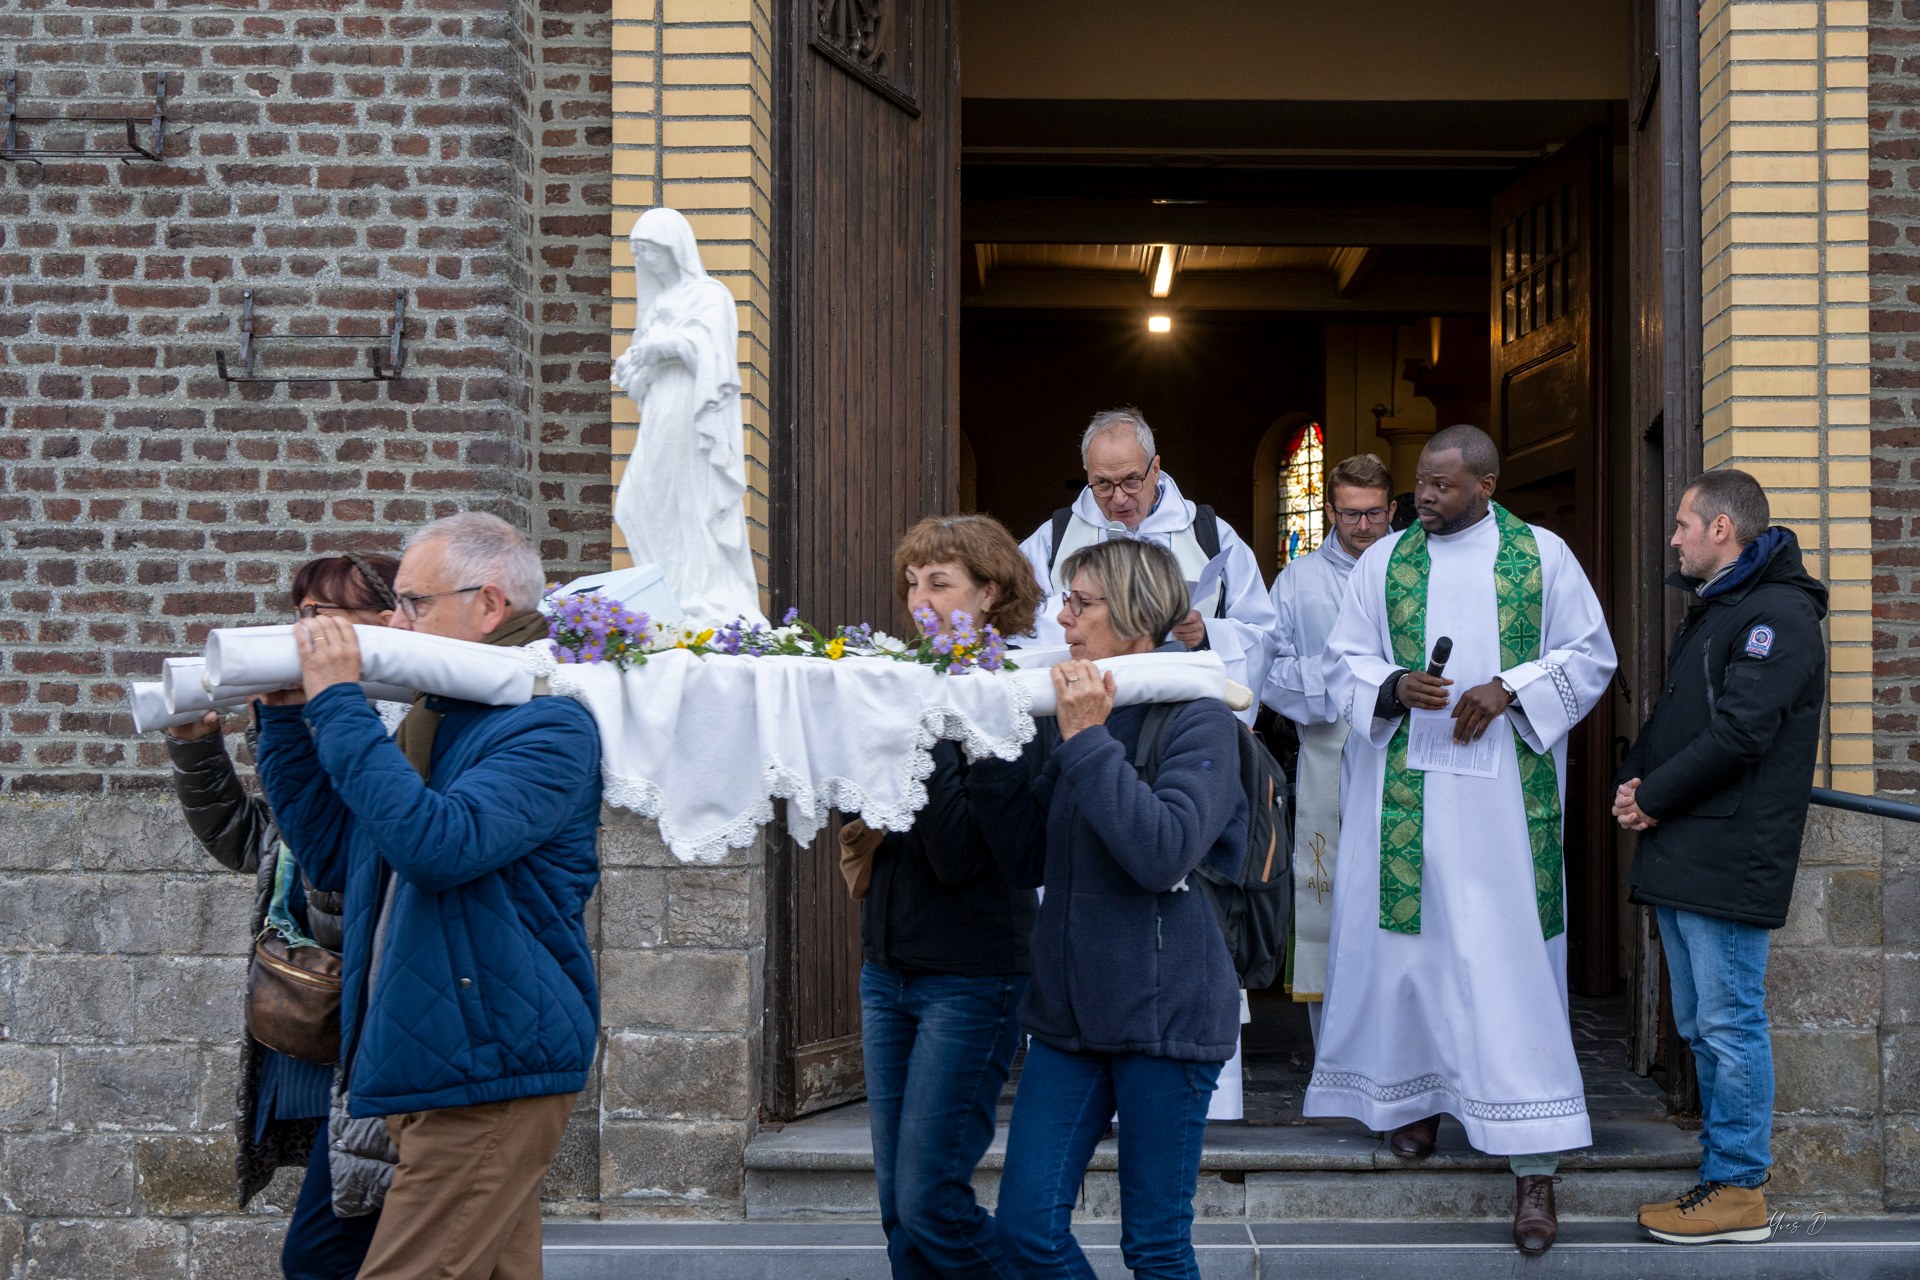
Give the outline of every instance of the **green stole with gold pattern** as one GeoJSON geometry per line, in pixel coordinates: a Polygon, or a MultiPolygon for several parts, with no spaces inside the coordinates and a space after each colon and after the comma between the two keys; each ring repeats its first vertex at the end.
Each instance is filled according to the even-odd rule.
{"type": "MultiPolygon", "coordinates": [[[[1380,928],[1407,934],[1419,934],[1424,815],[1424,772],[1407,767],[1410,716],[1403,718],[1390,743],[1383,790],[1380,851],[1380,928]]],[[[1544,578],[1537,540],[1530,525],[1493,503],[1500,544],[1494,561],[1502,672],[1541,656],[1544,607],[1544,578]]],[[[1538,914],[1545,938],[1551,939],[1564,931],[1562,815],[1554,756],[1533,752],[1515,731],[1515,747],[1531,846],[1538,914]]],[[[1399,538],[1386,569],[1385,594],[1395,664],[1410,670],[1426,669],[1426,611],[1431,562],[1425,529],[1417,521],[1399,538]]]]}

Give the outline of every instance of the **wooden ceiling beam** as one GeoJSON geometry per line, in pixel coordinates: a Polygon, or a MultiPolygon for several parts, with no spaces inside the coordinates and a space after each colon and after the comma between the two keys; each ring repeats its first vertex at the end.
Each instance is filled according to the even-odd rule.
{"type": "Polygon", "coordinates": [[[1156,206],[1140,202],[1111,204],[1052,201],[968,201],[963,203],[961,234],[964,241],[1012,243],[1150,243],[1309,246],[1413,247],[1487,245],[1490,233],[1486,211],[1456,207],[1326,208],[1275,206],[1156,206]]]}
{"type": "Polygon", "coordinates": [[[1484,315],[1488,286],[1482,277],[1375,274],[1363,286],[1343,295],[1330,275],[1317,271],[1183,272],[1174,298],[1164,301],[1147,298],[1136,276],[1112,272],[1005,270],[993,273],[984,292],[964,299],[967,308],[1136,310],[1221,310],[1325,312],[1366,312],[1429,315],[1484,315]]]}

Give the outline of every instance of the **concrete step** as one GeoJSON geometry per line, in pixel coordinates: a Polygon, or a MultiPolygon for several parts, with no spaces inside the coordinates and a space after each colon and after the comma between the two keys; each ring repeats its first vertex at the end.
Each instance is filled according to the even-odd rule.
{"type": "MultiPolygon", "coordinates": [[[[1382,1137],[1345,1120],[1278,1126],[1215,1123],[1208,1130],[1195,1209],[1199,1217],[1312,1222],[1332,1217],[1386,1220],[1502,1219],[1511,1215],[1513,1182],[1505,1159],[1471,1151],[1457,1125],[1444,1123],[1435,1155],[1419,1161],[1405,1161],[1388,1151],[1382,1137]]],[[[745,1159],[747,1217],[759,1221],[878,1217],[866,1109],[862,1103],[762,1132],[748,1146],[745,1159]]],[[[1630,1217],[1640,1204],[1678,1194],[1692,1183],[1699,1152],[1694,1136],[1663,1120],[1643,1117],[1595,1118],[1593,1147],[1563,1157],[1559,1203],[1568,1216],[1630,1217]]],[[[1117,1141],[1109,1138],[1096,1148],[1076,1215],[1082,1221],[1118,1219],[1117,1141]]],[[[1003,1123],[973,1180],[982,1204],[995,1205],[1007,1134],[1003,1123]]]]}
{"type": "MultiPolygon", "coordinates": [[[[1562,1219],[1559,1244],[1541,1259],[1524,1259],[1511,1246],[1506,1223],[1439,1221],[1426,1223],[1322,1222],[1201,1222],[1193,1232],[1201,1273],[1208,1280],[1477,1280],[1492,1276],[1604,1277],[1608,1280],[1910,1280],[1920,1273],[1920,1219],[1904,1217],[1813,1218],[1783,1219],[1772,1242],[1759,1245],[1671,1246],[1649,1241],[1629,1222],[1562,1219]]],[[[546,1225],[544,1258],[547,1280],[886,1280],[889,1274],[884,1240],[876,1224],[751,1222],[726,1224],[565,1222],[546,1225]]],[[[1089,1224],[1076,1232],[1100,1277],[1127,1277],[1114,1224],[1089,1224]]]]}

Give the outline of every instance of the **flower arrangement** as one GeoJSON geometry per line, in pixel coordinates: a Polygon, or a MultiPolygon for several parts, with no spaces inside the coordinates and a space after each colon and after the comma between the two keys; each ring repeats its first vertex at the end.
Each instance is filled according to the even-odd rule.
{"type": "Polygon", "coordinates": [[[719,627],[656,626],[646,614],[634,612],[600,593],[586,592],[549,601],[550,632],[560,663],[611,663],[622,668],[644,665],[649,655],[683,648],[699,655],[823,657],[835,661],[849,656],[891,659],[929,665],[944,674],[1015,669],[1003,638],[993,626],[978,627],[969,613],[955,611],[943,632],[937,614],[924,606],[913,614],[919,634],[911,640],[896,639],[865,624],[843,626],[829,635],[801,618],[797,609],[789,608],[776,628],[739,619],[719,627]]]}

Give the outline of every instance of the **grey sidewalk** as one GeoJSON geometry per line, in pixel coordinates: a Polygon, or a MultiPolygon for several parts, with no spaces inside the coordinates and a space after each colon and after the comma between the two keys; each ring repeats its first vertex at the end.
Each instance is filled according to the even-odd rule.
{"type": "MultiPolygon", "coordinates": [[[[1540,1259],[1524,1259],[1511,1247],[1505,1222],[1368,1223],[1202,1222],[1194,1228],[1196,1251],[1206,1280],[1480,1280],[1494,1276],[1545,1275],[1633,1280],[1910,1280],[1920,1273],[1920,1218],[1785,1219],[1774,1241],[1761,1245],[1669,1246],[1647,1241],[1633,1225],[1616,1220],[1563,1221],[1559,1245],[1540,1259]]],[[[546,1226],[545,1264],[548,1280],[881,1280],[889,1276],[884,1240],[876,1223],[817,1223],[647,1224],[565,1222],[546,1226]]],[[[1115,1224],[1087,1224],[1075,1229],[1101,1277],[1126,1277],[1115,1224]]]]}

